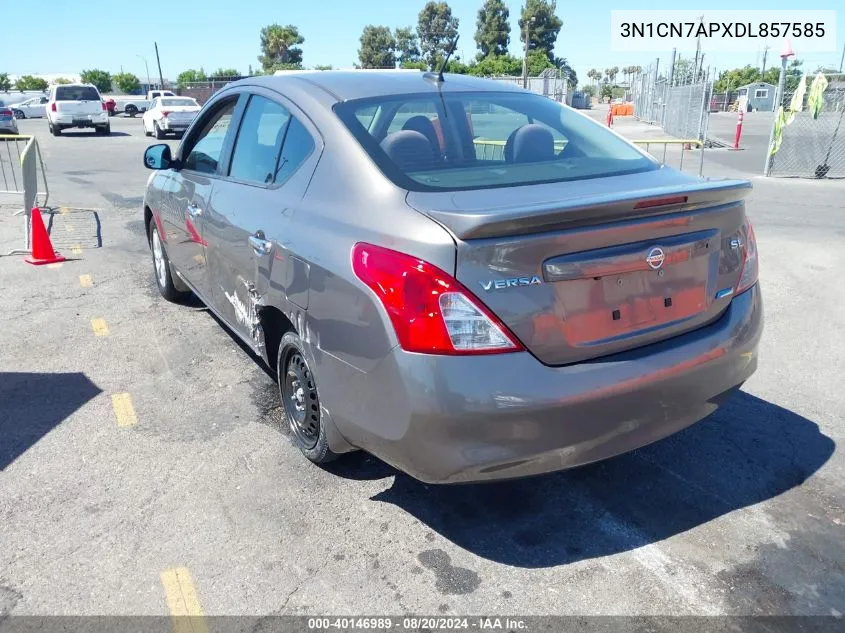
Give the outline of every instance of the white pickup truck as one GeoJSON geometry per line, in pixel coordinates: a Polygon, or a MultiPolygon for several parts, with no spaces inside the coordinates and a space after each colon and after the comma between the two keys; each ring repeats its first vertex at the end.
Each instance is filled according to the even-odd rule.
{"type": "Polygon", "coordinates": [[[115,113],[123,112],[127,115],[134,118],[139,112],[144,112],[150,107],[153,100],[158,97],[173,97],[177,96],[172,91],[166,90],[152,90],[147,92],[146,98],[111,97],[115,100],[115,113]]]}

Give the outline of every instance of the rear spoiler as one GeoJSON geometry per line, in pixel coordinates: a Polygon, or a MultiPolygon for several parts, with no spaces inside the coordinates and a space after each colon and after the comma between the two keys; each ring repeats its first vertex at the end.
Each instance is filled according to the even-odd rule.
{"type": "Polygon", "coordinates": [[[427,215],[450,230],[458,239],[469,239],[521,235],[556,230],[561,230],[622,220],[634,219],[727,204],[744,199],[752,190],[752,183],[745,179],[688,183],[633,190],[623,193],[597,194],[537,205],[516,205],[473,211],[442,211],[434,209],[422,211],[427,215]]]}

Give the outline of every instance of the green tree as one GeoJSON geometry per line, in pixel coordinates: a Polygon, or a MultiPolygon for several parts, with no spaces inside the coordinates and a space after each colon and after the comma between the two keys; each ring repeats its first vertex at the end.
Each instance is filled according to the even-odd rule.
{"type": "Polygon", "coordinates": [[[611,83],[615,85],[615,81],[617,76],[619,72],[619,66],[614,66],[606,71],[607,74],[611,83]]]}
{"type": "Polygon", "coordinates": [[[400,67],[404,69],[411,69],[428,70],[428,66],[427,63],[419,59],[417,60],[413,60],[405,61],[400,64],[400,67]]]}
{"type": "Polygon", "coordinates": [[[502,0],[485,0],[477,15],[475,39],[479,53],[478,58],[482,59],[492,55],[499,56],[507,54],[510,37],[509,10],[502,0]]]}
{"type": "Polygon", "coordinates": [[[72,84],[71,80],[67,79],[68,78],[59,77],[54,80],[55,85],[61,85],[72,84]]]}
{"type": "Polygon", "coordinates": [[[80,75],[81,81],[83,83],[93,84],[101,92],[110,92],[112,89],[112,79],[110,73],[99,69],[93,69],[89,70],[83,70],[80,75]]]}
{"type": "Polygon", "coordinates": [[[260,37],[262,54],[258,58],[266,72],[289,67],[300,68],[302,63],[302,50],[297,46],[304,43],[305,39],[300,35],[296,26],[290,24],[285,26],[273,24],[265,27],[261,30],[260,37]]]}
{"type": "Polygon", "coordinates": [[[437,2],[429,1],[419,13],[417,29],[422,57],[430,69],[435,69],[437,62],[445,57],[451,44],[458,32],[459,20],[452,15],[451,9],[445,1],[437,2]]]}
{"type": "Polygon", "coordinates": [[[554,66],[560,69],[562,76],[570,86],[576,86],[578,82],[577,72],[571,67],[566,58],[556,58],[554,61],[554,66]]]}
{"type": "Polygon", "coordinates": [[[401,65],[410,62],[418,62],[420,58],[420,52],[418,44],[418,38],[412,27],[395,28],[394,37],[396,44],[396,52],[397,60],[401,65]]]}
{"type": "Polygon", "coordinates": [[[10,90],[12,86],[11,82],[9,78],[8,73],[0,73],[0,91],[5,92],[10,90]]]}
{"type": "Polygon", "coordinates": [[[519,21],[520,39],[524,45],[526,30],[528,35],[529,50],[539,49],[545,52],[550,61],[554,59],[553,53],[555,44],[562,25],[561,19],[555,14],[556,0],[526,0],[526,4],[523,8],[519,21]]]}
{"type": "Polygon", "coordinates": [[[396,40],[390,28],[386,26],[366,25],[363,30],[360,40],[361,47],[358,51],[358,56],[362,68],[395,68],[396,62],[396,40]]]}
{"type": "Polygon", "coordinates": [[[233,68],[219,68],[211,74],[210,77],[212,79],[228,79],[241,76],[238,70],[233,68]]]}
{"type": "Polygon", "coordinates": [[[189,69],[181,72],[177,77],[177,85],[184,88],[187,84],[194,83],[205,82],[208,78],[202,66],[199,70],[189,69]]]}
{"type": "Polygon", "coordinates": [[[544,70],[555,67],[554,63],[548,59],[548,58],[544,50],[530,50],[528,56],[528,74],[535,77],[540,75],[544,70]]]}
{"type": "Polygon", "coordinates": [[[119,91],[125,94],[132,94],[137,93],[140,89],[140,81],[136,75],[129,73],[118,73],[113,76],[113,80],[119,91]]]}
{"type": "Polygon", "coordinates": [[[595,96],[596,90],[594,85],[590,84],[586,84],[582,86],[581,85],[580,91],[592,97],[595,96]]]}
{"type": "Polygon", "coordinates": [[[601,84],[600,95],[602,99],[607,98],[612,98],[613,94],[613,90],[611,85],[606,82],[601,84]]]}
{"type": "Polygon", "coordinates": [[[479,76],[517,76],[521,75],[522,69],[522,63],[521,59],[508,55],[504,55],[494,56],[492,55],[479,60],[470,66],[468,70],[468,74],[479,76]]]}
{"type": "Polygon", "coordinates": [[[327,65],[316,65],[312,68],[315,70],[322,71],[331,70],[333,69],[333,65],[329,64],[327,65]]]}
{"type": "Polygon", "coordinates": [[[18,78],[15,84],[15,89],[22,91],[27,90],[25,91],[46,90],[48,87],[48,82],[41,78],[28,75],[23,75],[18,78]]]}

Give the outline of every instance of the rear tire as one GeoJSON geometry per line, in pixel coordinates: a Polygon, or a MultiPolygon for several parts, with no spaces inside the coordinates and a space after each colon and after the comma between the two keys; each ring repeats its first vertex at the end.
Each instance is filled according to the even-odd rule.
{"type": "Polygon", "coordinates": [[[60,136],[62,132],[61,128],[56,125],[52,124],[48,124],[51,134],[56,137],[60,136]]]}
{"type": "Polygon", "coordinates": [[[20,110],[14,109],[13,114],[16,119],[22,120],[26,118],[25,114],[24,112],[20,110]]]}
{"type": "Polygon", "coordinates": [[[293,441],[307,459],[316,464],[325,464],[335,460],[338,456],[329,447],[314,375],[309,366],[302,341],[295,332],[290,331],[285,333],[280,341],[276,367],[278,384],[285,417],[290,428],[293,441]]]}
{"type": "Polygon", "coordinates": [[[165,133],[154,120],[153,125],[155,138],[160,140],[165,138],[165,133]]]}
{"type": "Polygon", "coordinates": [[[161,295],[169,301],[177,303],[182,301],[190,292],[179,291],[174,284],[171,269],[171,265],[163,244],[160,239],[156,223],[153,219],[150,223],[149,241],[154,265],[154,274],[157,286],[161,295]]]}
{"type": "Polygon", "coordinates": [[[143,131],[145,136],[148,137],[152,136],[152,132],[148,131],[147,128],[146,124],[142,119],[142,125],[143,131]]]}

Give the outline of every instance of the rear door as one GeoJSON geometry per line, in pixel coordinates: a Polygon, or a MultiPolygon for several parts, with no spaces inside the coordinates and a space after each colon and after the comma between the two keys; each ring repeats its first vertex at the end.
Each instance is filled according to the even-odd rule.
{"type": "Polygon", "coordinates": [[[65,85],[56,86],[55,96],[56,110],[59,114],[72,115],[74,119],[89,120],[91,115],[99,114],[102,110],[102,101],[96,88],[92,86],[65,85]]]}
{"type": "Polygon", "coordinates": [[[233,121],[238,109],[238,94],[233,94],[214,103],[191,130],[180,150],[181,169],[174,172],[169,182],[170,193],[163,197],[161,216],[167,238],[168,255],[175,266],[206,301],[211,302],[210,284],[207,273],[205,228],[208,209],[214,186],[220,175],[227,148],[231,146],[234,130],[233,121]]]}
{"type": "Polygon", "coordinates": [[[257,317],[257,305],[270,290],[271,277],[300,307],[307,307],[307,284],[301,283],[295,287],[289,283],[294,276],[303,277],[305,264],[283,252],[281,244],[292,245],[297,237],[290,227],[294,208],[305,192],[316,162],[317,134],[295,107],[277,94],[256,88],[250,96],[240,122],[226,174],[215,186],[205,226],[208,245],[209,274],[213,282],[212,295],[215,308],[244,338],[253,342],[257,349],[262,343],[257,317]]]}

